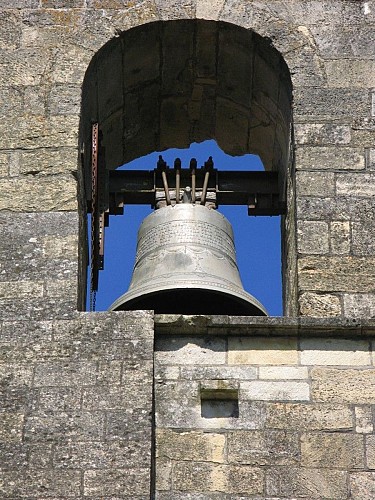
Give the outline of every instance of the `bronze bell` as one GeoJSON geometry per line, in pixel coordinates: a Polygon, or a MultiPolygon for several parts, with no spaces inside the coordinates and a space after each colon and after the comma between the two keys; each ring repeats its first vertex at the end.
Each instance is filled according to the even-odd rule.
{"type": "Polygon", "coordinates": [[[220,213],[204,205],[191,203],[189,199],[189,190],[185,190],[185,202],[161,207],[145,218],[139,229],[136,260],[129,290],[112,304],[109,310],[153,310],[157,313],[184,314],[200,314],[251,315],[260,316],[267,315],[265,308],[251,295],[243,289],[236,261],[232,227],[228,220],[220,213]]]}

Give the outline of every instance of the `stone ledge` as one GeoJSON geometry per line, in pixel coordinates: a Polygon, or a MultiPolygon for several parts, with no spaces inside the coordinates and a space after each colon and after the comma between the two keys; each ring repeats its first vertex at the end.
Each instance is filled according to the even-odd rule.
{"type": "Polygon", "coordinates": [[[155,315],[155,335],[162,335],[233,335],[266,336],[319,337],[356,338],[375,337],[375,320],[367,319],[341,318],[313,318],[301,317],[297,318],[277,317],[253,317],[208,315],[202,316],[164,315],[155,315]]]}

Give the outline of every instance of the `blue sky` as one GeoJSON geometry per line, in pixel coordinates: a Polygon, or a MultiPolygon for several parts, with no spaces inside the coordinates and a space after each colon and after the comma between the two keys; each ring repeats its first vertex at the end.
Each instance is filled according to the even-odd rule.
{"type": "MultiPolygon", "coordinates": [[[[280,217],[248,217],[246,206],[221,206],[218,210],[225,215],[231,223],[234,231],[238,267],[245,290],[252,294],[264,305],[271,316],[282,316],[281,257],[280,217]]],[[[128,289],[135,257],[137,231],[142,221],[152,210],[149,206],[140,205],[124,206],[124,216],[111,216],[109,227],[105,229],[105,257],[104,270],[99,272],[99,288],[96,301],[96,311],[107,310],[112,303],[128,289]]],[[[214,140],[198,144],[194,143],[187,149],[170,149],[161,153],[156,152],[124,165],[121,169],[140,169],[151,170],[155,168],[159,153],[171,168],[176,157],[182,158],[182,168],[187,168],[191,158],[196,157],[199,168],[209,156],[213,157],[215,168],[222,170],[264,170],[259,157],[252,155],[232,157],[221,151],[214,140]]]]}

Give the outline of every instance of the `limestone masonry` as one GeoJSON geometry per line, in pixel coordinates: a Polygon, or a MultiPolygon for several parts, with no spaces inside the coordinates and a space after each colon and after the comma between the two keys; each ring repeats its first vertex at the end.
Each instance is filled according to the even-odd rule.
{"type": "Polygon", "coordinates": [[[169,500],[322,499],[375,499],[375,343],[375,0],[0,0],[0,436],[0,499],[169,500]],[[112,170],[127,161],[151,152],[214,138],[226,153],[240,155],[250,152],[259,154],[267,171],[278,171],[280,195],[287,203],[287,212],[282,221],[284,318],[156,315],[150,311],[85,313],[88,252],[86,210],[91,184],[91,123],[99,122],[106,169],[112,170]]]}

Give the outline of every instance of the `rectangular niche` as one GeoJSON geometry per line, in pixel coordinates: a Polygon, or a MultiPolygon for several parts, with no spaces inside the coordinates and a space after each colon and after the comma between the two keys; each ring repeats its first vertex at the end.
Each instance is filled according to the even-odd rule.
{"type": "Polygon", "coordinates": [[[238,387],[234,387],[232,383],[227,383],[227,381],[221,381],[209,381],[209,383],[201,383],[200,391],[201,405],[201,417],[206,419],[215,418],[239,418],[239,406],[238,402],[239,398],[239,392],[238,387]]]}

